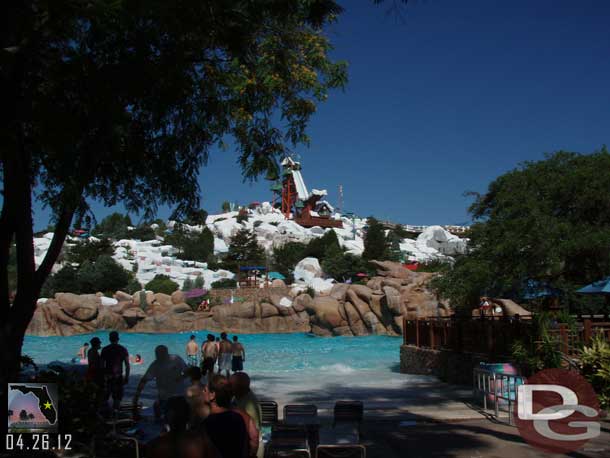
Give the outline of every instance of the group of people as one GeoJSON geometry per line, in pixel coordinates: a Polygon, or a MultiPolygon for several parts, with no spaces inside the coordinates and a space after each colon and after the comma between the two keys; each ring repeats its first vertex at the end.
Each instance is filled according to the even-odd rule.
{"type": "MultiPolygon", "coordinates": [[[[261,412],[257,399],[250,387],[250,377],[242,371],[245,350],[236,336],[231,343],[223,332],[218,343],[213,335],[209,335],[199,351],[195,336],[191,336],[186,348],[188,364],[179,356],[171,354],[165,344],[155,347],[155,358],[139,381],[133,400],[133,406],[136,413],[141,394],[147,383],[152,380],[156,381],[157,397],[155,404],[155,415],[169,430],[150,443],[151,456],[158,458],[170,457],[243,458],[256,456],[259,448],[261,425],[261,412]],[[192,358],[193,346],[197,347],[196,358],[192,358]],[[218,361],[218,374],[213,370],[218,361]]],[[[103,390],[105,405],[112,397],[112,408],[118,409],[123,397],[123,388],[128,382],[130,371],[130,359],[127,349],[119,344],[119,334],[114,331],[109,334],[110,344],[100,350],[101,342],[97,336],[90,340],[91,348],[86,352],[88,362],[87,379],[103,390]]]]}
{"type": "Polygon", "coordinates": [[[233,373],[243,371],[243,364],[245,361],[245,350],[243,345],[239,341],[238,336],[233,336],[232,343],[228,338],[227,334],[223,332],[218,339],[213,334],[208,334],[206,340],[202,343],[200,352],[195,335],[191,335],[189,341],[186,346],[186,353],[188,365],[201,367],[202,376],[206,377],[214,373],[214,369],[217,363],[217,373],[221,374],[225,373],[228,378],[232,370],[233,373]]]}

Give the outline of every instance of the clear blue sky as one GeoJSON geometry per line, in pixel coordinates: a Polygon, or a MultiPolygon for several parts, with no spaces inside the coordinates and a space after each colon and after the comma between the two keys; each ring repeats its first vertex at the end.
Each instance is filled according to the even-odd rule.
{"type": "MultiPolygon", "coordinates": [[[[371,215],[408,224],[455,224],[469,221],[466,209],[470,201],[462,195],[467,190],[483,191],[493,178],[515,167],[520,161],[540,159],[544,153],[562,149],[589,153],[610,140],[610,2],[602,0],[515,0],[510,2],[487,0],[411,0],[402,10],[402,19],[386,12],[393,0],[376,7],[368,0],[343,1],[346,11],[328,32],[335,47],[334,57],[349,61],[349,83],[344,92],[334,92],[310,122],[311,147],[297,150],[302,155],[304,179],[309,187],[328,189],[332,203],[336,202],[338,184],[343,184],[345,208],[363,216],[371,215]]],[[[268,182],[243,183],[233,153],[229,151],[213,153],[209,166],[201,172],[202,206],[211,213],[217,212],[223,199],[242,203],[269,199],[268,182]]],[[[46,227],[49,212],[39,211],[35,214],[37,228],[46,227]]],[[[98,219],[115,210],[93,205],[98,219]]],[[[162,209],[160,217],[168,217],[169,209],[162,209]]]]}

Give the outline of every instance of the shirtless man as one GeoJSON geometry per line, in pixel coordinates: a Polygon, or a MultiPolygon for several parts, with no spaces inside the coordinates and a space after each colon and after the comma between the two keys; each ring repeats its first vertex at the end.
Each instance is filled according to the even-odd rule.
{"type": "Polygon", "coordinates": [[[186,346],[186,350],[187,362],[188,365],[198,367],[199,365],[199,359],[198,357],[199,349],[198,345],[195,340],[196,336],[191,334],[189,341],[186,346]]]}
{"type": "Polygon", "coordinates": [[[208,376],[208,381],[213,374],[215,362],[217,358],[218,354],[218,349],[215,342],[214,336],[208,333],[207,340],[203,344],[201,349],[202,357],[202,361],[201,365],[202,369],[202,376],[208,376]]]}
{"type": "Polygon", "coordinates": [[[233,353],[233,347],[230,341],[229,341],[225,332],[221,333],[221,340],[219,346],[218,365],[219,369],[218,373],[222,375],[223,371],[226,373],[226,377],[229,378],[231,369],[231,365],[233,353]]]}
{"type": "Polygon", "coordinates": [[[238,340],[238,336],[233,336],[232,353],[232,371],[234,372],[243,371],[243,362],[245,362],[245,350],[242,344],[238,340]]]}

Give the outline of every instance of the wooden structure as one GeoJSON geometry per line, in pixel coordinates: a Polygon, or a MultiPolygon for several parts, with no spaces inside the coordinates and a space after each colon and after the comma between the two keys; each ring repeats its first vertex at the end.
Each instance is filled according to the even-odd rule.
{"type": "MultiPolygon", "coordinates": [[[[439,350],[441,349],[459,352],[477,353],[498,356],[510,356],[512,344],[517,340],[532,338],[532,321],[530,317],[493,317],[487,316],[475,318],[457,318],[453,316],[444,318],[430,318],[410,320],[404,318],[403,323],[403,344],[439,350]]],[[[578,321],[576,332],[571,332],[567,324],[559,324],[548,332],[556,337],[561,352],[568,356],[575,356],[582,345],[589,344],[593,336],[597,334],[603,335],[606,340],[610,341],[610,319],[606,316],[586,316],[577,316],[578,321]]]]}
{"type": "Polygon", "coordinates": [[[311,227],[316,226],[325,227],[342,227],[342,221],[330,218],[333,210],[330,204],[322,199],[326,194],[326,190],[313,190],[309,192],[302,177],[300,163],[295,161],[291,157],[286,157],[281,163],[283,168],[281,176],[281,183],[274,184],[271,188],[274,194],[272,202],[275,207],[278,203],[278,197],[280,208],[285,217],[293,220],[300,225],[304,227],[311,227]]]}

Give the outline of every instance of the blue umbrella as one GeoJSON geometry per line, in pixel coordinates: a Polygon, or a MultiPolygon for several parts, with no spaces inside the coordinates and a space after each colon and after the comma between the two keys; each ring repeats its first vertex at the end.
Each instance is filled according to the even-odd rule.
{"type": "Polygon", "coordinates": [[[268,278],[273,280],[276,279],[285,280],[286,277],[282,275],[282,274],[278,272],[273,271],[268,273],[268,278]]]}
{"type": "Polygon", "coordinates": [[[586,294],[610,294],[610,277],[605,277],[607,278],[592,283],[576,291],[579,293],[586,294]]]}

